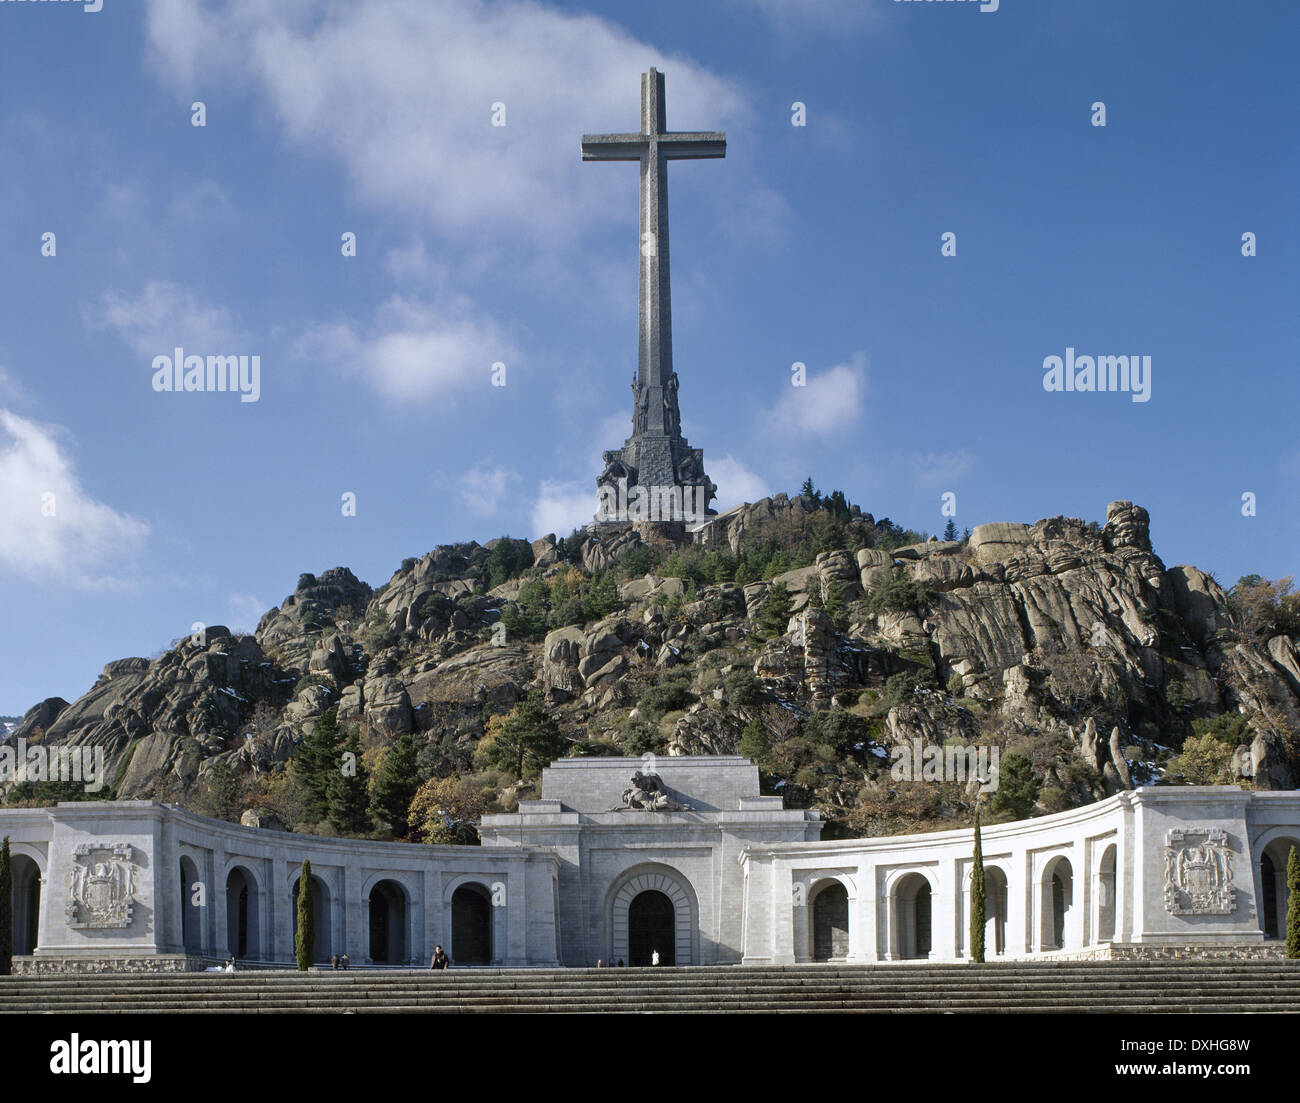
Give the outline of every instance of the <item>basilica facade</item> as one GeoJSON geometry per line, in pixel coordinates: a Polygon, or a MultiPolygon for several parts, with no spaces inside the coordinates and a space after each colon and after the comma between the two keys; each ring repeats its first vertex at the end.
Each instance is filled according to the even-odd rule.
{"type": "MultiPolygon", "coordinates": [[[[483,819],[481,846],[431,846],[310,836],[235,825],[150,801],[64,803],[52,808],[0,810],[0,835],[9,835],[14,869],[15,972],[194,969],[233,955],[246,967],[292,964],[301,861],[310,859],[317,962],[345,952],[356,966],[426,966],[435,945],[443,945],[456,966],[585,967],[602,963],[689,965],[968,959],[974,836],[970,828],[917,835],[823,841],[816,813],[784,808],[780,797],[760,794],[757,767],[741,757],[564,759],[544,770],[540,798],[483,819]]],[[[987,958],[1268,955],[1281,953],[1287,902],[1285,867],[1290,847],[1300,848],[1300,792],[1255,792],[1233,787],[1149,787],[1058,814],[983,827],[987,958]]]]}

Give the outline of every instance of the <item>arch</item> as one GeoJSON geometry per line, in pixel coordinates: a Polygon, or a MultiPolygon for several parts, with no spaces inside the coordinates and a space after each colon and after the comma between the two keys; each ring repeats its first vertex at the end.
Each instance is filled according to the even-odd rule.
{"type": "Polygon", "coordinates": [[[809,897],[812,918],[811,927],[811,956],[814,961],[834,961],[846,960],[850,951],[850,921],[849,892],[843,883],[836,879],[825,879],[814,884],[809,897]]]}
{"type": "Polygon", "coordinates": [[[451,943],[449,955],[455,965],[489,965],[493,959],[493,912],[490,889],[480,882],[466,881],[454,890],[451,899],[451,943]]]}
{"type": "MultiPolygon", "coordinates": [[[[633,901],[642,893],[656,892],[667,898],[672,907],[673,936],[670,961],[679,966],[693,964],[698,958],[696,943],[698,924],[698,907],[693,889],[685,876],[671,867],[656,865],[627,871],[612,887],[607,899],[606,911],[610,941],[610,961],[624,960],[631,964],[631,947],[630,912],[633,901]]],[[[660,949],[661,962],[668,960],[666,949],[660,949]]]]}
{"type": "Polygon", "coordinates": [[[1049,951],[1063,949],[1067,943],[1067,921],[1074,906],[1074,879],[1072,865],[1069,859],[1062,854],[1051,859],[1044,867],[1040,884],[1040,910],[1039,949],[1049,951]]]}
{"type": "Polygon", "coordinates": [[[1259,848],[1256,866],[1259,888],[1257,912],[1261,929],[1267,939],[1285,938],[1287,912],[1290,896],[1286,873],[1290,851],[1293,846],[1300,852],[1300,838],[1277,833],[1270,833],[1270,837],[1259,848]]]}
{"type": "Polygon", "coordinates": [[[203,950],[203,923],[204,909],[198,901],[203,897],[195,895],[201,890],[205,893],[207,888],[202,887],[197,865],[189,855],[182,855],[179,862],[179,883],[181,906],[182,945],[186,954],[201,954],[203,950]]]}
{"type": "Polygon", "coordinates": [[[657,888],[640,891],[629,903],[628,910],[629,945],[627,961],[630,966],[645,966],[656,964],[671,966],[675,964],[675,926],[676,914],[673,900],[657,888]]]}
{"type": "Polygon", "coordinates": [[[1005,870],[995,864],[986,864],[984,868],[985,884],[985,957],[1003,955],[1006,951],[1006,931],[1008,900],[1008,878],[1005,870]]]}
{"type": "Polygon", "coordinates": [[[1098,896],[1097,929],[1096,942],[1112,942],[1115,937],[1117,878],[1117,845],[1111,842],[1103,851],[1098,869],[1098,896]]]}
{"type": "Polygon", "coordinates": [[[405,887],[396,880],[386,878],[377,881],[371,888],[368,897],[369,907],[368,911],[369,955],[372,964],[403,964],[407,959],[406,935],[409,901],[405,887]]]}
{"type": "Polygon", "coordinates": [[[12,952],[15,956],[32,954],[38,946],[42,879],[40,867],[35,859],[24,854],[13,854],[11,865],[12,932],[13,936],[12,952]]]}
{"type": "Polygon", "coordinates": [[[932,945],[932,907],[933,887],[927,874],[910,870],[894,878],[889,895],[891,916],[891,937],[890,956],[897,959],[924,959],[930,956],[932,945]]]}
{"type": "Polygon", "coordinates": [[[235,865],[228,870],[226,881],[227,953],[238,959],[255,959],[261,956],[260,892],[256,877],[247,867],[235,865]]]}
{"type": "MultiPolygon", "coordinates": [[[[311,879],[314,934],[313,961],[317,963],[328,962],[333,953],[332,947],[333,939],[331,927],[331,894],[328,884],[313,872],[311,879]]],[[[297,937],[297,908],[301,875],[294,876],[291,892],[291,947],[296,949],[297,937]]]]}

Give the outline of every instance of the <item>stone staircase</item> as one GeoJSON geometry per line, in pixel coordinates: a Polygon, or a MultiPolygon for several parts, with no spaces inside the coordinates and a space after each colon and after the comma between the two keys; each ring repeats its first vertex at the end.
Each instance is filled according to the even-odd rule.
{"type": "Polygon", "coordinates": [[[0,977],[0,1014],[137,1012],[160,1013],[311,1013],[404,1012],[427,1013],[617,1013],[858,1012],[931,1013],[1213,1013],[1300,1012],[1300,962],[1256,961],[1158,963],[1062,961],[997,963],[988,965],[907,963],[864,965],[527,970],[455,969],[438,973],[414,970],[287,971],[255,970],[233,974],[114,974],[0,977]]]}

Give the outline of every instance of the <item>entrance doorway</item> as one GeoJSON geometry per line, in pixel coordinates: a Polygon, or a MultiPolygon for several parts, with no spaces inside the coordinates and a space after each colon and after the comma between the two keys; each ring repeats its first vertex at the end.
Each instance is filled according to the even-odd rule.
{"type": "Polygon", "coordinates": [[[675,908],[668,896],[656,890],[648,890],[640,893],[630,902],[628,914],[628,949],[630,966],[651,966],[653,952],[658,951],[660,964],[670,966],[675,964],[675,908]]]}

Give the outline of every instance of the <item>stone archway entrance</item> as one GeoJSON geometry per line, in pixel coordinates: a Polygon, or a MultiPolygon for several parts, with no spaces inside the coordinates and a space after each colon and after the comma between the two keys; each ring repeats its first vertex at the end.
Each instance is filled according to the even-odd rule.
{"type": "Polygon", "coordinates": [[[830,881],[815,889],[812,899],[812,956],[814,961],[846,960],[849,950],[849,901],[847,889],[839,881],[830,881]]]}
{"type": "Polygon", "coordinates": [[[650,965],[652,951],[658,950],[661,965],[688,965],[696,962],[695,933],[698,924],[695,897],[686,880],[674,871],[664,868],[630,874],[613,890],[609,898],[610,962],[625,961],[627,965],[650,965]]]}
{"type": "Polygon", "coordinates": [[[201,888],[197,866],[189,856],[182,856],[179,865],[182,925],[182,940],[185,953],[198,954],[203,951],[203,922],[204,910],[199,904],[201,888]]]}
{"type": "Polygon", "coordinates": [[[402,964],[406,959],[406,920],[407,916],[406,895],[401,885],[391,880],[382,880],[373,887],[369,895],[369,955],[372,962],[378,964],[402,964]]]}
{"type": "Polygon", "coordinates": [[[627,965],[632,966],[650,966],[655,952],[659,953],[659,964],[669,966],[675,964],[675,911],[671,898],[657,890],[648,890],[640,893],[631,900],[628,910],[628,952],[627,965]]]}
{"type": "Polygon", "coordinates": [[[41,886],[40,868],[34,860],[24,855],[13,855],[12,860],[12,907],[13,955],[31,955],[38,945],[41,886]]]}
{"type": "Polygon", "coordinates": [[[930,956],[932,945],[932,894],[930,882],[924,875],[912,871],[899,879],[892,893],[893,921],[893,956],[898,959],[924,959],[930,956]]]}
{"type": "Polygon", "coordinates": [[[466,883],[457,888],[453,894],[451,903],[452,919],[452,934],[450,956],[454,965],[487,965],[491,963],[493,950],[491,897],[487,888],[479,883],[466,883]]]}
{"type": "Polygon", "coordinates": [[[228,953],[238,959],[255,958],[260,954],[258,893],[256,881],[249,872],[241,867],[234,867],[228,874],[226,886],[228,953]]]}

